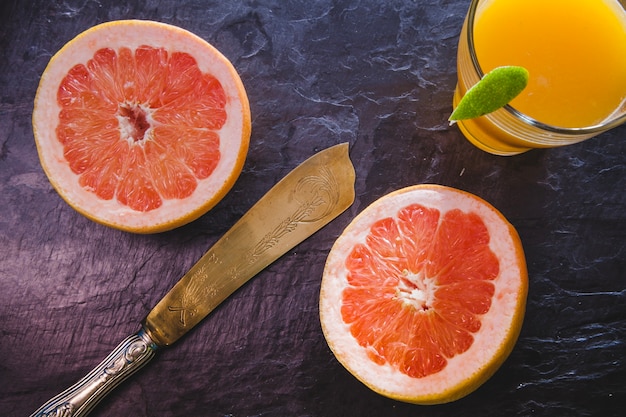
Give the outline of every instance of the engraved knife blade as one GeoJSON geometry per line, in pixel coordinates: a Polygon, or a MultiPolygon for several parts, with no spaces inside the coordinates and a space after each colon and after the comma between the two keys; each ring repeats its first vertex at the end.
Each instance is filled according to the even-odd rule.
{"type": "Polygon", "coordinates": [[[354,199],[354,169],[348,158],[348,144],[340,144],[320,152],[303,163],[278,183],[263,197],[209,250],[151,311],[143,323],[151,339],[161,346],[170,345],[206,316],[226,298],[253,276],[289,250],[326,224],[350,206],[354,199]]]}
{"type": "Polygon", "coordinates": [[[229,296],[254,276],[285,253],[327,224],[348,208],[354,201],[355,172],[348,155],[349,145],[344,143],[321,151],[300,164],[268,192],[219,240],[202,257],[155,306],[143,321],[141,329],[121,342],[101,363],[82,379],[40,407],[30,417],[67,416],[86,416],[99,401],[123,381],[150,361],[158,349],[172,344],[196,325],[229,296]]]}

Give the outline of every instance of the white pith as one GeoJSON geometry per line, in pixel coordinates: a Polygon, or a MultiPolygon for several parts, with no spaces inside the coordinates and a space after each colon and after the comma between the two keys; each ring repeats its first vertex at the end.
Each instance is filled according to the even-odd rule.
{"type": "Polygon", "coordinates": [[[149,126],[142,136],[141,138],[136,137],[136,126],[130,119],[130,118],[124,115],[119,110],[116,115],[119,125],[120,139],[127,141],[131,145],[141,145],[150,138],[151,132],[156,122],[152,118],[153,109],[141,103],[124,103],[119,106],[128,108],[132,111],[142,112],[146,119],[146,121],[149,126]]]}
{"type": "Polygon", "coordinates": [[[396,291],[397,297],[400,300],[406,305],[414,308],[419,311],[426,311],[431,308],[435,297],[436,286],[435,279],[426,277],[423,273],[413,273],[407,270],[403,271],[403,277],[398,286],[396,291]]]}

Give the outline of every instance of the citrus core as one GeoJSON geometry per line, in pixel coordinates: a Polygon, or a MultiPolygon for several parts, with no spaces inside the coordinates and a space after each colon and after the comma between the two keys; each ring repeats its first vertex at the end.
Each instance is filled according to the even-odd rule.
{"type": "Polygon", "coordinates": [[[418,185],[396,191],[377,200],[354,219],[337,240],[329,253],[322,280],[320,296],[320,317],[324,335],[333,353],[349,372],[374,391],[397,400],[421,404],[435,404],[453,401],[472,392],[492,375],[511,352],[520,332],[524,314],[527,291],[527,271],[521,243],[516,230],[495,208],[476,196],[456,189],[435,185],[418,185]]]}
{"type": "Polygon", "coordinates": [[[146,233],[165,231],[192,221],[216,205],[232,187],[242,169],[248,149],[251,126],[249,104],[243,84],[232,64],[214,47],[194,34],[175,26],[151,21],[123,20],[97,25],[78,35],[53,56],[42,75],[34,103],[33,130],[41,163],[52,185],[65,201],[88,218],[106,225],[131,232],[146,233]]]}

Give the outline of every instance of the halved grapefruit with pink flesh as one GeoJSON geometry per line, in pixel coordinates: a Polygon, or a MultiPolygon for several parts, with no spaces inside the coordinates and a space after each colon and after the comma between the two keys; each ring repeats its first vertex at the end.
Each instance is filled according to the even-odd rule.
{"type": "Polygon", "coordinates": [[[67,43],[50,61],[41,78],[34,105],[33,118],[34,134],[41,163],[52,185],[65,201],[85,216],[100,223],[131,232],[146,233],[165,231],[192,221],[216,205],[231,188],[241,172],[248,149],[251,126],[249,103],[241,79],[232,65],[217,49],[196,35],[175,26],[151,21],[124,20],[105,23],[88,29],[67,43]]]}
{"type": "Polygon", "coordinates": [[[435,185],[418,185],[396,191],[377,200],[355,218],[336,241],[329,254],[322,279],[320,298],[320,315],[323,332],[330,348],[345,368],[372,390],[398,400],[420,404],[437,404],[456,400],[475,390],[497,370],[511,352],[520,332],[524,315],[528,285],[526,264],[520,239],[514,227],[491,205],[474,195],[452,188],[435,185]]]}

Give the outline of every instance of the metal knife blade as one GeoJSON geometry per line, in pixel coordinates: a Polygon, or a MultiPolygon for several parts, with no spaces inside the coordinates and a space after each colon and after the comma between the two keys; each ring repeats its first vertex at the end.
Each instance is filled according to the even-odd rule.
{"type": "Polygon", "coordinates": [[[153,309],[144,321],[144,327],[153,341],[161,346],[170,345],[205,317],[226,298],[253,276],[289,250],[326,224],[350,206],[354,199],[354,169],[348,158],[348,144],[341,144],[322,151],[304,162],[278,183],[247,212],[190,270],[153,309]]]}
{"type": "Polygon", "coordinates": [[[148,363],[158,349],[172,344],[196,325],[229,296],[256,274],[346,210],[354,200],[355,172],[348,155],[349,145],[344,143],[324,150],[311,157],[294,169],[267,193],[216,243],[203,256],[156,305],[143,321],[141,330],[122,341],[109,356],[81,380],[40,407],[30,417],[59,416],[85,416],[103,398],[124,380],[148,363]]]}

